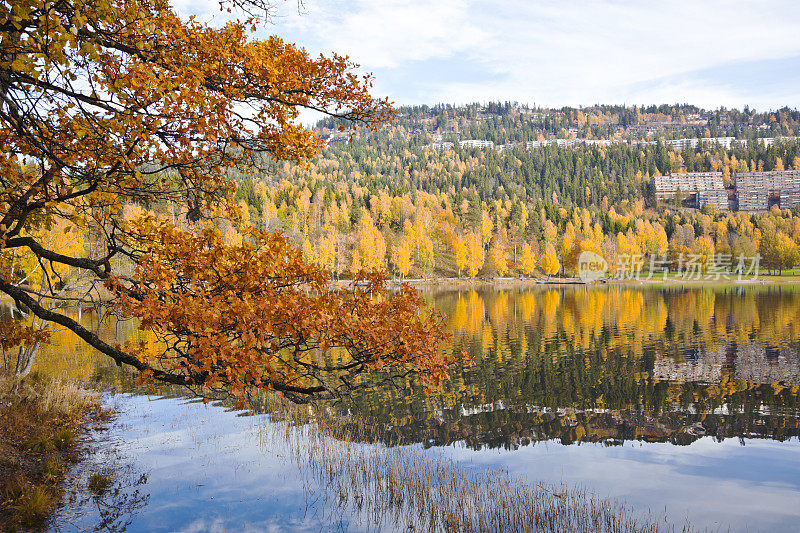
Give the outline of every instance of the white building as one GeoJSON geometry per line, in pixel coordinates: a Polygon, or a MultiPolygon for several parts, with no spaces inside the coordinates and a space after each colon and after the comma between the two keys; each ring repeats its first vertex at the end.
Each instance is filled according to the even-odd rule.
{"type": "Polygon", "coordinates": [[[724,191],[724,186],[721,172],[693,172],[689,173],[675,173],[668,175],[652,177],[652,182],[656,190],[656,195],[658,199],[673,198],[678,190],[691,194],[703,191],[707,193],[711,191],[724,191]]]}
{"type": "Polygon", "coordinates": [[[681,150],[689,148],[695,149],[699,146],[706,147],[711,147],[715,145],[719,145],[729,150],[733,144],[737,140],[733,137],[716,137],[714,138],[683,138],[664,141],[665,145],[673,148],[673,150],[681,150]]]}
{"type": "Polygon", "coordinates": [[[453,142],[443,141],[438,141],[440,142],[435,142],[428,146],[430,147],[437,150],[451,150],[455,147],[453,142]]]}
{"type": "Polygon", "coordinates": [[[468,140],[463,140],[459,141],[459,146],[462,148],[494,148],[494,141],[480,140],[470,139],[468,140]]]}

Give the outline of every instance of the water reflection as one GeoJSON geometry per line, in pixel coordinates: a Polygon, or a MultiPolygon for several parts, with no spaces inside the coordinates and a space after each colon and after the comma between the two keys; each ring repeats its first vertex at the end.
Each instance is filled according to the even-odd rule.
{"type": "Polygon", "coordinates": [[[388,442],[420,442],[437,446],[462,441],[472,448],[493,447],[513,448],[545,440],[557,440],[562,443],[593,442],[615,445],[631,440],[687,445],[702,437],[770,438],[781,441],[800,435],[798,393],[800,381],[800,355],[798,348],[800,321],[800,293],[778,288],[738,288],[657,290],[616,287],[580,288],[519,291],[473,291],[440,293],[433,298],[436,307],[449,316],[454,350],[466,349],[473,363],[457,367],[441,393],[427,397],[411,386],[403,390],[387,390],[357,398],[357,408],[380,421],[384,433],[375,437],[388,442]]]}
{"type": "MultiPolygon", "coordinates": [[[[564,443],[593,442],[615,445],[630,440],[687,444],[705,436],[716,438],[767,438],[782,441],[800,435],[798,388],[800,382],[800,291],[776,287],[731,287],[663,290],[612,286],[506,291],[452,291],[429,295],[431,304],[448,316],[454,343],[448,349],[469,353],[470,363],[456,365],[442,390],[428,396],[414,385],[362,395],[333,408],[354,411],[377,422],[375,439],[389,443],[420,442],[430,446],[462,441],[472,448],[513,448],[548,439],[564,443]]],[[[40,368],[63,375],[100,380],[121,390],[136,390],[107,358],[94,353],[72,335],[59,331],[37,364],[40,368]]],[[[91,314],[84,314],[84,323],[100,330],[104,337],[154,342],[138,331],[133,322],[99,321],[91,314]]]]}
{"type": "MultiPolygon", "coordinates": [[[[622,498],[636,509],[665,510],[671,522],[725,530],[792,529],[800,518],[800,461],[798,386],[800,382],[800,292],[768,287],[662,290],[612,287],[430,293],[429,301],[449,317],[454,350],[466,350],[473,362],[456,367],[442,390],[429,396],[411,385],[356,397],[352,402],[330,406],[376,420],[372,440],[438,448],[434,452],[463,461],[467,468],[499,468],[535,480],[584,485],[603,496],[622,498]]],[[[363,530],[351,517],[332,516],[319,504],[325,492],[302,475],[275,442],[264,445],[259,428],[266,416],[243,417],[222,408],[187,402],[185,390],[161,389],[161,399],[141,395],[128,375],[63,332],[38,362],[39,366],[65,375],[94,380],[137,395],[118,395],[109,400],[120,402],[119,424],[109,437],[122,459],[136,466],[121,494],[150,498],[145,508],[135,507],[116,518],[131,531],[172,530],[363,530]]],[[[105,520],[92,499],[79,506],[73,519],[60,523],[60,529],[90,529],[105,520]]],[[[87,314],[83,321],[122,341],[128,338],[146,341],[131,322],[96,322],[87,314]]]]}
{"type": "Polygon", "coordinates": [[[347,528],[338,517],[322,516],[328,510],[317,502],[321,499],[319,487],[309,482],[291,459],[288,446],[264,433],[265,417],[239,416],[220,405],[206,405],[186,398],[117,394],[108,398],[108,406],[118,414],[108,433],[93,436],[94,453],[76,469],[68,483],[74,494],[50,526],[56,531],[287,531],[341,531],[347,528]],[[88,489],[88,479],[96,471],[108,473],[113,483],[99,494],[88,489]]]}

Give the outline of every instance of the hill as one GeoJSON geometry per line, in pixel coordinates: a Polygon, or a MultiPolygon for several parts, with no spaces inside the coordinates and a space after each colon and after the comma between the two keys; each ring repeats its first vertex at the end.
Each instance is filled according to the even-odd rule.
{"type": "Polygon", "coordinates": [[[704,213],[657,201],[650,178],[675,172],[719,171],[729,187],[736,172],[800,168],[800,150],[795,136],[800,132],[800,112],[786,109],[768,113],[719,109],[708,111],[685,105],[649,107],[595,106],[588,108],[539,109],[509,103],[488,105],[399,107],[397,121],[376,131],[351,131],[328,119],[315,127],[327,145],[308,167],[267,163],[262,174],[242,176],[238,197],[249,207],[251,220],[286,231],[311,260],[322,262],[341,275],[361,267],[382,267],[400,275],[429,275],[542,273],[549,244],[559,263],[569,263],[575,247],[601,250],[613,262],[623,249],[645,254],[703,251],[707,258],[715,252],[759,248],[762,219],[779,219],[775,231],[800,244],[800,234],[790,230],[797,217],[789,210],[757,215],[720,212],[704,213]],[[669,245],[658,246],[646,234],[662,235],[669,245]],[[526,243],[529,255],[522,258],[526,243]]]}

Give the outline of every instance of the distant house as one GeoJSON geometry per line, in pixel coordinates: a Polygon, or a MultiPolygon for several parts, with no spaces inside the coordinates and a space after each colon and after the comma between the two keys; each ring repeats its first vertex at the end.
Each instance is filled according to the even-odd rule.
{"type": "Polygon", "coordinates": [[[459,141],[459,146],[462,148],[494,148],[494,141],[480,140],[470,139],[468,140],[463,140],[459,141]]]}

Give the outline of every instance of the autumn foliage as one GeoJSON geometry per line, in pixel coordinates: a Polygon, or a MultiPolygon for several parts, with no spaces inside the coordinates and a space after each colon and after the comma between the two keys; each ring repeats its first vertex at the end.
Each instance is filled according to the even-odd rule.
{"type": "MultiPolygon", "coordinates": [[[[303,163],[319,151],[321,140],[296,122],[301,109],[311,109],[359,126],[373,127],[394,117],[389,102],[370,96],[371,77],[354,73],[356,65],[343,56],[310,57],[304,49],[275,37],[259,40],[251,38],[263,2],[242,0],[222,4],[244,17],[218,28],[180,18],[164,0],[49,1],[7,2],[0,23],[0,290],[41,320],[70,329],[96,349],[156,380],[229,392],[242,399],[257,388],[275,389],[297,400],[338,395],[400,375],[421,373],[429,385],[443,378],[446,361],[436,349],[444,336],[438,315],[427,313],[419,296],[409,288],[388,292],[379,274],[360,274],[352,288],[332,287],[323,268],[306,263],[279,233],[257,232],[245,223],[233,198],[235,185],[229,176],[266,168],[271,160],[303,163]],[[63,310],[63,304],[88,305],[101,299],[136,318],[161,341],[144,346],[121,346],[84,328],[63,310]],[[222,228],[238,227],[240,239],[232,243],[222,239],[222,228]]],[[[40,335],[22,327],[3,342],[31,343],[40,335]]]]}
{"type": "Polygon", "coordinates": [[[156,236],[138,265],[134,279],[109,283],[120,294],[119,307],[127,314],[141,318],[141,328],[154,332],[161,350],[153,350],[144,345],[126,347],[126,351],[151,364],[212,389],[222,388],[240,398],[260,388],[276,389],[298,402],[309,396],[337,396],[403,375],[419,375],[423,383],[431,387],[446,376],[436,341],[444,336],[440,315],[424,309],[424,302],[416,291],[405,285],[396,292],[387,291],[381,275],[361,273],[347,290],[330,289],[330,279],[324,271],[301,260],[300,253],[286,242],[283,234],[250,230],[241,246],[226,245],[218,229],[211,227],[191,233],[145,216],[136,222],[141,234],[156,236]]]}

